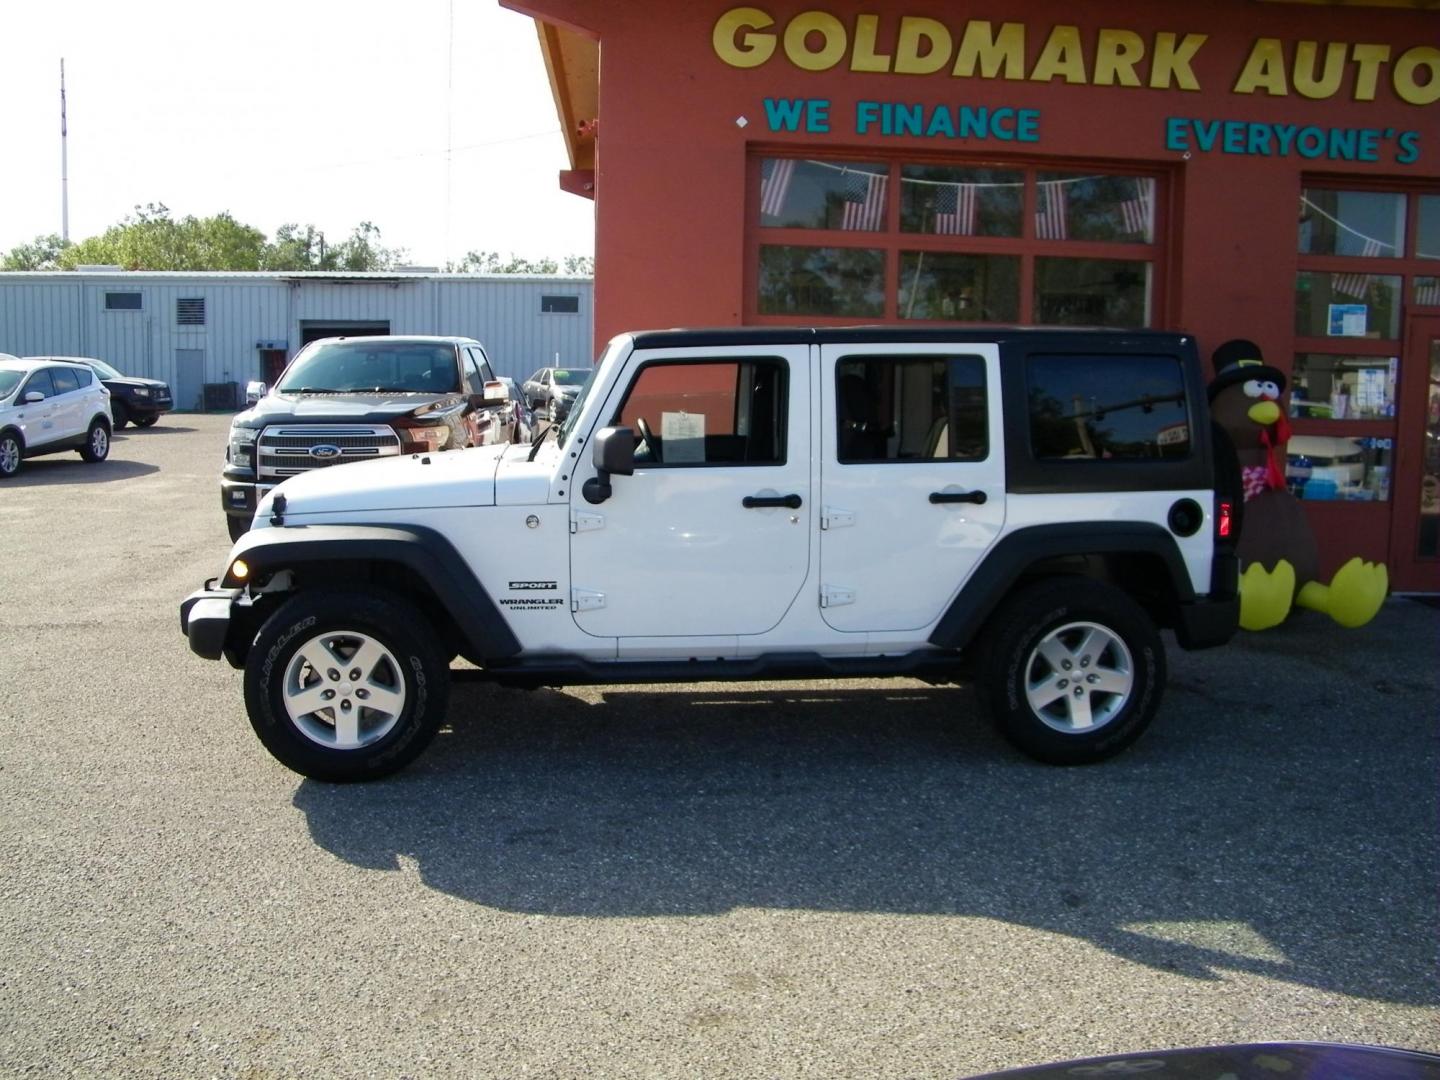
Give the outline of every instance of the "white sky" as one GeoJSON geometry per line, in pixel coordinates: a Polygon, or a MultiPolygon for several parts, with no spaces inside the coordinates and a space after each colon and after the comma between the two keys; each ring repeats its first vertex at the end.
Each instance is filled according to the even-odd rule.
{"type": "Polygon", "coordinates": [[[0,0],[0,251],[60,229],[59,62],[65,57],[68,107],[70,237],[78,241],[118,222],[138,204],[163,201],[178,216],[227,212],[271,235],[282,222],[312,223],[339,241],[362,219],[379,225],[384,245],[409,249],[408,262],[437,265],[475,248],[534,257],[593,253],[593,202],[559,191],[556,174],[568,165],[533,23],[490,0],[454,0],[453,95],[447,94],[450,0],[189,0],[0,0]],[[447,102],[453,102],[450,181],[447,199],[447,102]]]}

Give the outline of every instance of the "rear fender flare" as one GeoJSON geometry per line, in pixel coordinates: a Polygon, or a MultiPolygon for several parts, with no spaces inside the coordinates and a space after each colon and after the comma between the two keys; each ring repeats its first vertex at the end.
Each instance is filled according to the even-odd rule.
{"type": "Polygon", "coordinates": [[[1068,524],[1027,527],[1008,534],[998,542],[946,610],[929,637],[930,644],[947,649],[964,649],[1028,569],[1043,560],[1066,556],[1137,554],[1158,556],[1165,568],[1176,601],[1182,605],[1196,600],[1184,561],[1172,535],[1160,526],[1144,522],[1100,522],[1078,527],[1068,524]]]}

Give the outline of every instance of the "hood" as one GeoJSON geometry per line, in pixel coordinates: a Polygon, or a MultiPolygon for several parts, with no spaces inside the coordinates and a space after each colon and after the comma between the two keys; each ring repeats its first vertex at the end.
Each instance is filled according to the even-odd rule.
{"type": "Polygon", "coordinates": [[[442,408],[461,405],[464,400],[460,395],[327,393],[314,394],[271,393],[233,419],[237,426],[259,428],[271,423],[295,421],[349,423],[384,423],[409,414],[422,415],[442,408]]]}
{"type": "Polygon", "coordinates": [[[122,388],[142,388],[154,390],[168,389],[168,384],[162,381],[145,378],[128,376],[114,379],[101,379],[103,385],[111,389],[122,388]]]}
{"type": "Polygon", "coordinates": [[[285,519],[314,521],[310,515],[335,515],[340,521],[364,521],[366,513],[494,505],[496,468],[507,448],[503,444],[452,451],[415,454],[320,469],[288,478],[262,500],[256,517],[268,517],[276,494],[286,496],[285,519]]]}

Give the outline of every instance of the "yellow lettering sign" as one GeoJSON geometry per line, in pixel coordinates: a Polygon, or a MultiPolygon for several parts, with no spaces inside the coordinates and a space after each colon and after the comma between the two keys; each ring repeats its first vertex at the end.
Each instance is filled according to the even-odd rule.
{"type": "MultiPolygon", "coordinates": [[[[763,8],[744,6],[725,10],[712,27],[712,46],[717,57],[732,68],[761,68],[781,51],[790,64],[803,71],[824,73],[847,61],[852,72],[926,76],[944,72],[957,79],[997,79],[1198,92],[1201,88],[1195,65],[1209,35],[1157,30],[1148,38],[1130,28],[1101,28],[1092,41],[1076,25],[1060,24],[1037,28],[1020,23],[970,19],[962,25],[924,16],[856,14],[852,26],[826,10],[807,10],[794,15],[782,26],[763,8]],[[1027,34],[1047,34],[1032,64],[1027,63],[1027,34]]],[[[1236,94],[1287,97],[1292,93],[1309,100],[1327,100],[1343,93],[1350,75],[1350,96],[1356,101],[1374,101],[1384,68],[1399,101],[1423,107],[1440,101],[1440,46],[1422,45],[1408,48],[1392,60],[1392,45],[1302,40],[1288,44],[1274,37],[1255,40],[1230,88],[1236,94]]]]}
{"type": "Polygon", "coordinates": [[[934,19],[908,16],[902,18],[896,50],[894,70],[897,74],[931,74],[945,67],[952,53],[953,45],[951,34],[945,25],[934,19]]]}
{"type": "Polygon", "coordinates": [[[774,34],[761,34],[752,32],[773,25],[775,20],[757,8],[742,7],[728,11],[717,21],[712,36],[713,48],[722,61],[736,68],[758,67],[770,59],[775,49],[774,34]],[[737,37],[742,30],[747,32],[737,37]]]}
{"type": "Polygon", "coordinates": [[[1241,94],[1251,94],[1260,89],[1273,96],[1288,96],[1283,47],[1279,39],[1263,38],[1255,43],[1233,88],[1233,92],[1241,94]]]}
{"type": "Polygon", "coordinates": [[[1029,77],[1033,81],[1051,82],[1057,76],[1072,84],[1086,84],[1087,78],[1083,46],[1077,26],[1060,25],[1053,28],[1029,77]]]}

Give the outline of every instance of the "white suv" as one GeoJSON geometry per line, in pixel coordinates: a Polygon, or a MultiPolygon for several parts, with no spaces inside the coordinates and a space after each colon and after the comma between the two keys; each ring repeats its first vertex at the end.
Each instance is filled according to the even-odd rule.
{"type": "Polygon", "coordinates": [[[180,623],[194,652],[244,668],[246,708],[258,737],[279,760],[310,777],[348,781],[386,775],[414,757],[446,719],[450,658],[463,655],[486,680],[512,685],[891,675],[974,680],[1003,734],[1029,755],[1057,764],[1100,761],[1135,741],[1156,713],[1165,679],[1164,627],[1187,649],[1222,645],[1235,631],[1238,615],[1233,496],[1217,472],[1203,369],[1190,336],[1133,331],[766,327],[641,333],[615,338],[569,412],[533,446],[484,446],[446,454],[416,452],[295,476],[262,498],[253,530],[233,548],[221,577],[185,599],[180,623]]]}
{"type": "Polygon", "coordinates": [[[87,463],[104,461],[109,455],[112,425],[108,393],[93,371],[84,364],[20,358],[0,353],[0,480],[16,475],[24,458],[76,449],[87,463]]]}

